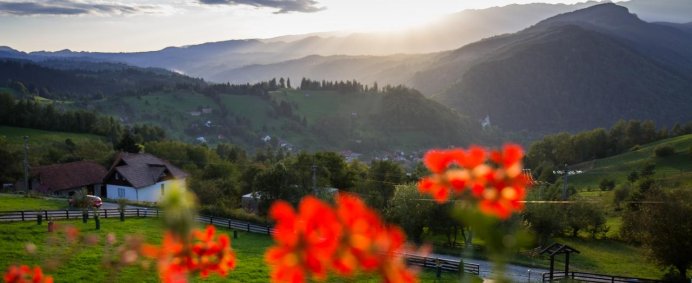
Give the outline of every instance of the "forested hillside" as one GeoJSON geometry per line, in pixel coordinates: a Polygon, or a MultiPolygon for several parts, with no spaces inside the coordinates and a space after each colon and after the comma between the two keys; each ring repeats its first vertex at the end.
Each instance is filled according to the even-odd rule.
{"type": "Polygon", "coordinates": [[[120,64],[67,60],[51,60],[37,64],[25,61],[3,60],[0,65],[0,74],[6,83],[2,90],[13,95],[5,96],[4,111],[1,121],[4,125],[45,129],[94,133],[116,139],[122,131],[119,124],[132,125],[142,123],[150,123],[166,130],[170,137],[189,142],[214,143],[232,142],[251,148],[261,148],[268,145],[285,147],[290,150],[350,150],[360,152],[403,150],[410,151],[435,146],[464,145],[484,139],[478,124],[438,103],[424,97],[418,91],[404,87],[368,85],[355,81],[311,81],[305,78],[300,82],[282,78],[251,84],[209,84],[200,80],[158,69],[143,69],[120,64]],[[95,113],[109,115],[110,118],[99,117],[95,113]]]}

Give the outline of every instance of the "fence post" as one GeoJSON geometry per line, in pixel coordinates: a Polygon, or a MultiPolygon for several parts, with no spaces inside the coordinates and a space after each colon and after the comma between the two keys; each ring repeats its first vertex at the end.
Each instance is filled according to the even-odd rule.
{"type": "Polygon", "coordinates": [[[69,210],[65,210],[66,215],[66,219],[69,220],[69,210]]]}
{"type": "Polygon", "coordinates": [[[159,211],[160,210],[156,209],[156,216],[158,219],[159,215],[159,211]]]}
{"type": "Polygon", "coordinates": [[[247,223],[247,231],[250,232],[250,223],[247,223]]]}
{"type": "Polygon", "coordinates": [[[267,229],[267,234],[270,235],[271,234],[270,230],[270,226],[267,225],[266,227],[267,229]]]}
{"type": "Polygon", "coordinates": [[[140,217],[140,212],[139,208],[136,209],[137,215],[137,217],[140,217]]]}
{"type": "Polygon", "coordinates": [[[232,220],[230,219],[228,219],[228,229],[231,229],[232,227],[231,228],[232,220]]]}
{"type": "Polygon", "coordinates": [[[47,210],[44,210],[45,219],[48,219],[48,215],[47,210]]]}
{"type": "Polygon", "coordinates": [[[21,211],[21,217],[22,221],[25,221],[24,211],[21,211]]]}
{"type": "Polygon", "coordinates": [[[210,216],[209,219],[209,224],[213,225],[213,216],[210,216]]]}
{"type": "Polygon", "coordinates": [[[104,212],[104,216],[107,220],[108,216],[108,212],[107,214],[108,209],[105,209],[104,212]]]}

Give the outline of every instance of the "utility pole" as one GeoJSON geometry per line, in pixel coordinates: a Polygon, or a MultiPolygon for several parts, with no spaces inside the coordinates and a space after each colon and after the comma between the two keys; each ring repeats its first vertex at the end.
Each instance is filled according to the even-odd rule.
{"type": "Polygon", "coordinates": [[[567,200],[568,196],[567,183],[567,178],[569,174],[568,167],[567,163],[565,163],[564,175],[562,176],[564,177],[563,182],[563,193],[562,198],[563,200],[567,200]]]}
{"type": "Polygon", "coordinates": [[[23,138],[24,142],[24,180],[25,194],[28,198],[29,192],[29,172],[28,149],[29,151],[28,142],[29,138],[28,136],[24,136],[23,138]]]}
{"type": "Polygon", "coordinates": [[[313,162],[312,169],[312,175],[313,193],[315,195],[317,195],[316,177],[316,171],[317,167],[313,162]]]}

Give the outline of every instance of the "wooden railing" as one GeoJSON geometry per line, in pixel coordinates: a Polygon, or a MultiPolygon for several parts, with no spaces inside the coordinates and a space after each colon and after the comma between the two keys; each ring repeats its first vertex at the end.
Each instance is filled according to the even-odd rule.
{"type": "MultiPolygon", "coordinates": [[[[570,272],[568,273],[555,271],[553,274],[553,281],[557,281],[568,278],[578,282],[584,282],[607,283],[622,283],[641,282],[646,283],[663,282],[659,280],[640,278],[608,275],[588,273],[582,272],[570,272]]],[[[550,273],[543,273],[542,278],[544,282],[550,282],[550,273]]]]}
{"type": "MultiPolygon", "coordinates": [[[[411,265],[419,266],[424,268],[437,269],[439,268],[443,271],[458,273],[460,261],[458,260],[453,260],[419,256],[406,254],[408,255],[405,255],[407,263],[411,265]]],[[[468,263],[464,262],[463,265],[464,272],[476,275],[480,275],[480,266],[477,264],[468,263]]]]}
{"type": "MultiPolygon", "coordinates": [[[[55,220],[81,219],[83,214],[82,210],[45,210],[41,211],[0,211],[0,222],[21,221],[37,221],[39,214],[44,222],[50,217],[55,220]]],[[[269,225],[263,225],[246,221],[228,218],[201,215],[196,218],[198,222],[209,224],[225,228],[255,233],[270,235],[274,232],[274,228],[269,225]]],[[[408,264],[436,270],[439,263],[439,267],[442,271],[451,272],[459,272],[459,261],[406,254],[404,255],[408,264]]],[[[157,209],[137,208],[135,209],[126,209],[123,211],[126,218],[137,217],[158,217],[163,213],[157,209]]],[[[120,218],[120,209],[98,209],[101,218],[120,218]]],[[[480,265],[468,263],[463,263],[464,272],[476,275],[480,275],[480,265]]],[[[89,210],[89,218],[93,217],[93,211],[89,210]]]]}

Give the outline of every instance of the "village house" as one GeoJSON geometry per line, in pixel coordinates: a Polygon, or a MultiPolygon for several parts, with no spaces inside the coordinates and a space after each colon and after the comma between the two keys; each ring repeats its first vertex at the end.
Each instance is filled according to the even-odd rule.
{"type": "Polygon", "coordinates": [[[67,197],[82,189],[86,189],[88,194],[100,196],[105,192],[102,187],[102,182],[104,177],[108,171],[101,165],[92,161],[77,161],[68,163],[43,166],[32,168],[31,173],[31,177],[30,188],[40,193],[56,196],[67,197]]]}
{"type": "Polygon", "coordinates": [[[166,161],[147,153],[119,153],[115,161],[103,180],[106,187],[106,193],[105,197],[112,199],[125,199],[138,202],[158,202],[165,193],[167,188],[175,186],[180,186],[185,187],[185,181],[188,174],[166,161]]]}

